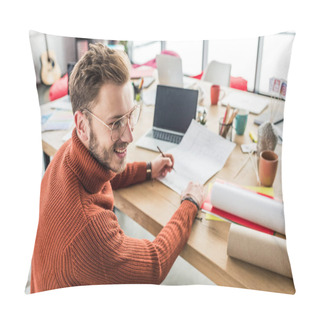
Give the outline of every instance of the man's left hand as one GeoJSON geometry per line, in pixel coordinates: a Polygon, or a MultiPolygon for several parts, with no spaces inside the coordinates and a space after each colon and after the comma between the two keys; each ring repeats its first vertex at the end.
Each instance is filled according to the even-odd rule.
{"type": "Polygon", "coordinates": [[[165,158],[161,155],[160,155],[157,157],[152,161],[151,160],[152,174],[152,179],[158,178],[161,177],[165,177],[167,173],[172,171],[174,163],[174,159],[172,155],[173,154],[164,154],[165,158]]]}

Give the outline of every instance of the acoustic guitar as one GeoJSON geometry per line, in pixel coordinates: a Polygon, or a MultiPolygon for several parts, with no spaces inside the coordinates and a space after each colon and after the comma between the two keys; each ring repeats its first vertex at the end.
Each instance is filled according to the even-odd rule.
{"type": "Polygon", "coordinates": [[[48,50],[47,37],[45,33],[45,36],[46,50],[41,56],[41,78],[42,82],[46,85],[51,85],[57,80],[61,78],[61,70],[56,60],[56,58],[55,54],[52,50],[48,50]]]}

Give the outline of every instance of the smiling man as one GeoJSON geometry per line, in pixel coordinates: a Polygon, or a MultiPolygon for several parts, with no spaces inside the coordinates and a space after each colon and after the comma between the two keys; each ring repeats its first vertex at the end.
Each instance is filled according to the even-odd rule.
{"type": "Polygon", "coordinates": [[[89,50],[76,65],[70,78],[70,94],[76,128],[72,134],[72,138],[59,149],[45,172],[41,185],[39,221],[31,268],[31,293],[71,286],[99,284],[109,284],[148,283],[161,284],[188,239],[195,216],[204,199],[204,187],[191,181],[181,196],[181,204],[168,223],[161,231],[153,242],[147,240],[130,238],[123,233],[113,211],[114,207],[113,190],[166,175],[172,169],[174,162],[172,155],[159,156],[149,163],[143,162],[126,163],[127,147],[133,140],[133,130],[139,119],[140,107],[133,104],[133,93],[129,75],[129,62],[125,54],[109,49],[101,44],[92,45],[89,50]]]}

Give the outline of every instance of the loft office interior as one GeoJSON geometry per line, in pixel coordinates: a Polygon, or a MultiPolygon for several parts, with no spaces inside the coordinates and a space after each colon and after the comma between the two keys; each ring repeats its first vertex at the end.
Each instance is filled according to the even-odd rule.
{"type": "MultiPolygon", "coordinates": [[[[76,62],[87,49],[90,42],[101,42],[111,47],[126,51],[134,67],[154,65],[154,58],[161,53],[167,53],[177,55],[181,58],[184,75],[201,81],[203,73],[212,60],[231,65],[230,82],[230,87],[237,89],[241,86],[240,90],[254,93],[263,96],[270,96],[270,79],[276,78],[286,82],[288,73],[291,49],[294,37],[294,33],[285,33],[250,39],[197,41],[147,41],[143,42],[106,40],[98,39],[94,40],[49,36],[45,38],[43,34],[37,33],[31,33],[30,38],[35,66],[40,105],[59,98],[53,90],[59,82],[64,90],[62,94],[67,94],[62,79],[67,75],[69,63],[76,62]],[[60,68],[60,77],[51,85],[44,84],[41,78],[41,55],[50,49],[55,53],[56,62],[60,68]]],[[[201,278],[202,274],[195,269],[194,282],[192,282],[192,271],[187,271],[184,277],[183,270],[187,269],[182,259],[181,264],[175,272],[173,267],[172,281],[167,284],[212,283],[208,278],[201,278]]],[[[140,226],[135,226],[131,220],[125,216],[121,227],[127,226],[127,231],[135,233],[133,236],[147,238],[140,226]]],[[[285,96],[280,99],[285,100],[285,96]]]]}
{"type": "Polygon", "coordinates": [[[59,65],[61,77],[67,73],[68,64],[76,62],[87,48],[90,42],[102,42],[106,44],[126,51],[133,66],[144,65],[155,59],[156,55],[170,51],[181,57],[183,73],[186,76],[201,79],[203,72],[212,60],[231,65],[230,87],[237,87],[241,82],[241,89],[263,95],[270,95],[269,82],[272,77],[287,81],[291,51],[295,33],[289,32],[253,38],[223,39],[196,41],[120,41],[97,39],[86,39],[67,37],[63,37],[48,35],[45,40],[44,34],[30,31],[30,39],[40,103],[50,101],[49,94],[50,86],[44,85],[41,79],[41,57],[48,49],[55,54],[55,62],[59,65]]]}
{"type": "MultiPolygon", "coordinates": [[[[30,40],[35,71],[40,105],[67,95],[68,91],[68,66],[74,65],[88,49],[90,43],[101,42],[110,47],[126,51],[131,62],[133,69],[146,68],[155,69],[155,78],[157,78],[157,71],[156,56],[160,54],[180,57],[182,66],[182,72],[185,77],[200,80],[196,88],[201,91],[201,80],[210,80],[205,78],[204,72],[210,68],[210,63],[215,61],[220,64],[229,66],[228,83],[223,85],[239,90],[253,93],[257,96],[275,97],[285,101],[286,88],[283,95],[270,90],[271,80],[275,80],[287,87],[287,82],[291,51],[295,33],[289,32],[253,38],[223,39],[196,41],[128,41],[96,39],[88,39],[56,36],[30,31],[30,40]],[[54,79],[46,79],[49,75],[45,72],[53,67],[54,71],[54,79]],[[49,54],[52,61],[48,62],[49,54]]],[[[283,110],[276,105],[272,112],[272,117],[282,121],[277,123],[280,134],[279,138],[282,143],[283,121],[283,110]]],[[[151,90],[145,93],[144,105],[155,105],[155,85],[153,85],[153,94],[151,90]],[[146,98],[151,95],[151,100],[146,98]]],[[[211,106],[208,102],[210,93],[205,91],[206,107],[211,106]]],[[[45,166],[49,163],[49,158],[45,158],[45,166]]],[[[264,112],[264,118],[271,117],[264,112]]]]}

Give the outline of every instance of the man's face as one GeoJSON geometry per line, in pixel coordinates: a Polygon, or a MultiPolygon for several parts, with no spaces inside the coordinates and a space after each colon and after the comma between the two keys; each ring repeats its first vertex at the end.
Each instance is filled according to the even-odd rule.
{"type": "MultiPolygon", "coordinates": [[[[121,172],[125,169],[126,163],[127,147],[133,140],[132,131],[128,124],[126,126],[125,131],[121,137],[116,141],[112,141],[111,135],[111,131],[91,115],[90,127],[89,146],[89,150],[99,163],[117,173],[121,172]]],[[[132,87],[129,82],[126,84],[121,86],[113,84],[104,84],[99,91],[98,102],[91,112],[111,127],[113,122],[114,122],[133,108],[133,98],[132,87]]]]}

